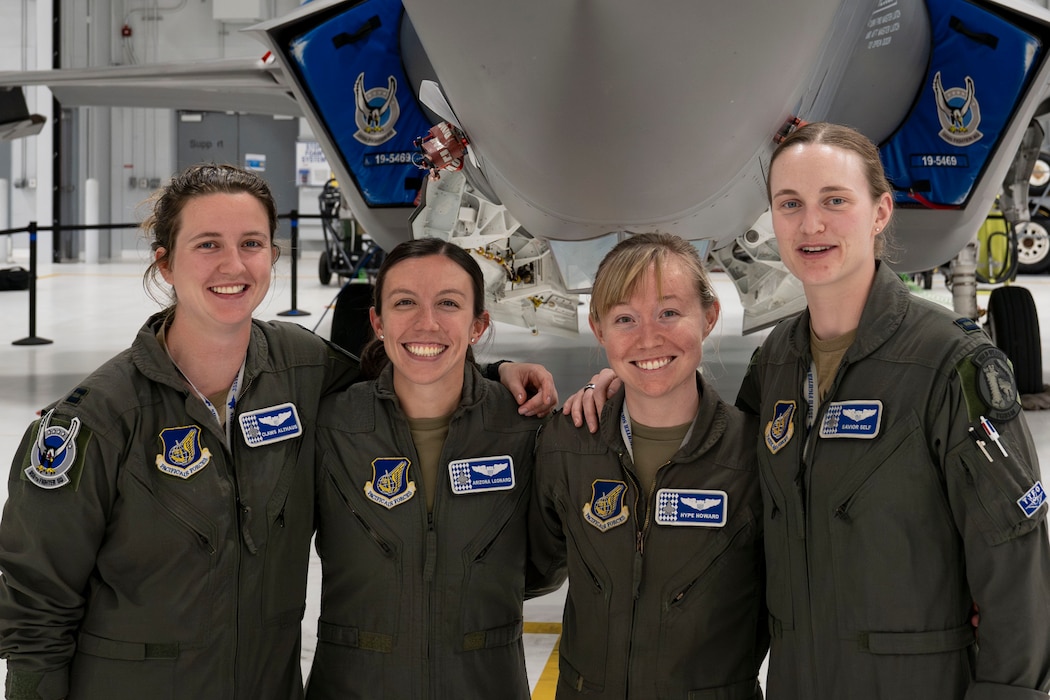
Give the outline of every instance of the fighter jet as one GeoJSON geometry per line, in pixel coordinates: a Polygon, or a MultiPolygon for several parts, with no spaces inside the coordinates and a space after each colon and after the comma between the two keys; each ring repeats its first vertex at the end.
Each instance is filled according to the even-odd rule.
{"type": "MultiPolygon", "coordinates": [[[[802,289],[781,263],[768,218],[765,178],[770,156],[778,141],[803,122],[826,120],[853,125],[877,143],[896,192],[894,269],[908,273],[950,264],[955,308],[962,315],[977,318],[974,237],[998,197],[1012,234],[1027,220],[1027,182],[1044,136],[1035,118],[1050,110],[1050,11],[1021,0],[739,0],[731,3],[558,0],[318,0],[249,30],[262,42],[259,61],[2,74],[0,86],[48,84],[63,105],[98,104],[226,109],[306,116],[336,175],[349,211],[383,249],[414,236],[446,237],[474,254],[485,272],[492,317],[540,332],[576,333],[577,293],[588,291],[599,258],[623,236],[646,231],[667,231],[691,240],[732,276],[745,308],[744,332],[763,328],[803,307],[802,289]]],[[[1007,299],[998,336],[1024,335],[1035,309],[1007,299]]]]}

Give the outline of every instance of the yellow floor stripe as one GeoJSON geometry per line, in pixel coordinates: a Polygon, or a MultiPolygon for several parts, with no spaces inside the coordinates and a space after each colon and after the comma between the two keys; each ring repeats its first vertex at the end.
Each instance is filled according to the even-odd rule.
{"type": "Polygon", "coordinates": [[[549,623],[528,622],[524,624],[524,632],[534,634],[557,634],[558,638],[545,665],[540,677],[534,687],[531,700],[554,700],[557,686],[559,663],[559,648],[561,631],[562,627],[561,623],[549,623]]]}

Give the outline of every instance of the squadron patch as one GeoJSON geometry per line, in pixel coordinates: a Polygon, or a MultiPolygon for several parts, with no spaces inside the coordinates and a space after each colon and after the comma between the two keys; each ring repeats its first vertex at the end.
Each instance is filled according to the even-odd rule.
{"type": "Polygon", "coordinates": [[[512,490],[515,486],[515,479],[512,456],[507,455],[486,457],[453,461],[449,463],[448,468],[451,487],[454,494],[465,494],[492,491],[512,490]]]}
{"type": "Polygon", "coordinates": [[[372,461],[373,479],[364,485],[364,492],[369,499],[389,509],[408,501],[416,494],[417,490],[414,481],[408,481],[408,472],[410,465],[410,459],[403,457],[377,458],[372,461]]]}
{"type": "Polygon", "coordinates": [[[1046,493],[1040,481],[1037,481],[1028,492],[1025,493],[1017,502],[1018,505],[1026,515],[1030,519],[1046,501],[1046,493]]]}
{"type": "Polygon", "coordinates": [[[602,480],[595,480],[592,484],[592,496],[590,501],[583,506],[582,510],[584,519],[590,524],[603,532],[627,522],[630,512],[624,502],[627,489],[627,485],[624,481],[602,480]]]}
{"type": "Polygon", "coordinates": [[[767,423],[764,436],[766,445],[771,453],[775,454],[791,440],[794,430],[793,417],[796,410],[796,401],[779,401],[775,404],[772,420],[767,423]]]}
{"type": "Polygon", "coordinates": [[[718,490],[658,489],[657,496],[656,523],[662,525],[679,526],[724,527],[727,521],[728,499],[726,492],[718,490]]]}
{"type": "Polygon", "coordinates": [[[45,414],[38,424],[36,439],[30,449],[29,464],[23,471],[27,479],[42,489],[56,489],[70,483],[72,479],[78,477],[83,464],[83,455],[78,455],[77,439],[81,426],[80,419],[73,417],[68,427],[50,424],[54,413],[54,408],[45,414]]]}
{"type": "Polygon", "coordinates": [[[1006,355],[997,347],[989,346],[976,353],[971,361],[977,367],[976,382],[979,395],[988,409],[987,413],[996,420],[1007,421],[1017,416],[1022,409],[1013,373],[1006,355]]]}
{"type": "Polygon", "coordinates": [[[291,403],[285,403],[279,405],[244,413],[239,416],[239,422],[245,442],[250,448],[299,437],[304,433],[295,405],[291,403]]]}
{"type": "Polygon", "coordinates": [[[850,438],[873,439],[879,434],[883,409],[883,403],[878,400],[854,400],[850,401],[832,402],[829,406],[822,423],[819,434],[821,438],[850,438]]]}
{"type": "Polygon", "coordinates": [[[162,453],[157,455],[155,462],[158,469],[167,474],[186,479],[199,471],[209,464],[211,460],[211,454],[208,448],[202,446],[200,441],[201,435],[201,428],[195,425],[163,429],[159,436],[162,442],[162,453]]]}

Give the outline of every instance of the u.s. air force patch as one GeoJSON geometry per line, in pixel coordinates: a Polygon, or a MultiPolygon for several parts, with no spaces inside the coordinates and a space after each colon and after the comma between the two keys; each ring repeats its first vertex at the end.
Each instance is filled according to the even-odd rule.
{"type": "Polygon", "coordinates": [[[211,462],[211,454],[209,449],[201,445],[201,428],[195,425],[162,429],[160,436],[162,443],[162,452],[156,456],[155,462],[158,469],[167,474],[186,479],[198,472],[211,462]]]}
{"type": "Polygon", "coordinates": [[[458,495],[491,491],[510,490],[515,487],[515,480],[512,457],[508,455],[450,461],[448,466],[450,483],[453,493],[458,495]]]}
{"type": "Polygon", "coordinates": [[[712,527],[724,527],[727,521],[728,499],[726,492],[718,490],[676,489],[658,489],[657,496],[656,523],[662,525],[712,527]]]}
{"type": "Polygon", "coordinates": [[[412,498],[416,492],[416,486],[414,481],[408,481],[408,473],[410,465],[410,459],[403,457],[389,457],[372,460],[373,478],[364,485],[364,492],[369,499],[389,509],[401,504],[412,498]]]}
{"type": "Polygon", "coordinates": [[[622,524],[629,519],[630,512],[624,501],[628,485],[624,481],[602,480],[595,480],[592,484],[592,493],[591,500],[583,506],[582,510],[584,519],[590,524],[603,532],[622,524]]]}
{"type": "Polygon", "coordinates": [[[1007,355],[997,347],[989,346],[977,352],[970,361],[977,367],[976,381],[977,389],[990,417],[1002,421],[1011,420],[1019,414],[1022,409],[1013,373],[1007,355]]]}
{"type": "MultiPolygon", "coordinates": [[[[66,485],[73,481],[75,490],[83,464],[84,458],[83,451],[78,451],[78,437],[81,431],[81,424],[79,418],[73,417],[68,426],[52,424],[54,408],[45,414],[39,422],[34,443],[30,448],[28,460],[29,464],[23,469],[23,473],[29,481],[44,489],[55,489],[66,485]]],[[[85,446],[89,436],[85,433],[82,437],[81,447],[85,446]]]]}
{"type": "Polygon", "coordinates": [[[774,406],[773,418],[766,426],[764,438],[767,447],[771,453],[775,454],[791,440],[794,430],[793,418],[796,408],[796,401],[778,401],[774,406]]]}

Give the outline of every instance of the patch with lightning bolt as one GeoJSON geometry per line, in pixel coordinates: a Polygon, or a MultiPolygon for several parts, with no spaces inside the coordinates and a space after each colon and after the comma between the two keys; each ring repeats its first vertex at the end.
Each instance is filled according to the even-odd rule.
{"type": "Polygon", "coordinates": [[[604,532],[624,523],[629,519],[630,513],[624,499],[628,488],[626,482],[614,480],[599,480],[592,482],[592,495],[590,501],[583,506],[582,510],[584,518],[591,525],[604,532]]]}
{"type": "Polygon", "coordinates": [[[155,464],[160,471],[186,480],[207,466],[211,460],[211,451],[201,444],[202,431],[198,425],[164,428],[159,435],[162,443],[162,452],[156,456],[155,464]]]}
{"type": "Polygon", "coordinates": [[[368,498],[378,504],[390,509],[411,499],[417,492],[415,483],[409,479],[410,460],[405,457],[385,457],[372,460],[373,479],[365,484],[364,491],[368,498]]]}

